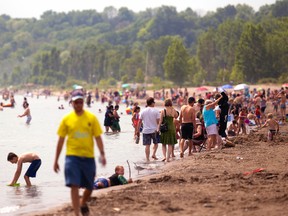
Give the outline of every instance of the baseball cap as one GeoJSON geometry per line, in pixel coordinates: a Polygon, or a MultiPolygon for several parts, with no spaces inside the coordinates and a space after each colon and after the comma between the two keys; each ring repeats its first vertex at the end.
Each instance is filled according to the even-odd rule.
{"type": "Polygon", "coordinates": [[[84,99],[84,94],[82,90],[74,90],[71,95],[72,97],[72,101],[74,101],[78,99],[84,99]]]}

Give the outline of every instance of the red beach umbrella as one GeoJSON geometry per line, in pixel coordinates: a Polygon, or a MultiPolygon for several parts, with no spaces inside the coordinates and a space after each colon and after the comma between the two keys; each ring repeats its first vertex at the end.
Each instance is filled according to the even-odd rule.
{"type": "Polygon", "coordinates": [[[204,92],[205,91],[209,91],[209,89],[203,86],[196,88],[195,91],[200,91],[204,92]]]}

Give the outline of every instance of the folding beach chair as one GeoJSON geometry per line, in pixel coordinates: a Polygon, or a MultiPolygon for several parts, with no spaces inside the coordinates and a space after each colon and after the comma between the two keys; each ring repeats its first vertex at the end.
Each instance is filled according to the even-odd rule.
{"type": "Polygon", "coordinates": [[[203,151],[202,150],[202,149],[206,149],[206,145],[207,139],[207,137],[208,139],[207,134],[204,124],[202,124],[202,132],[204,139],[202,140],[194,140],[192,139],[194,145],[200,146],[199,147],[199,152],[203,151]]]}

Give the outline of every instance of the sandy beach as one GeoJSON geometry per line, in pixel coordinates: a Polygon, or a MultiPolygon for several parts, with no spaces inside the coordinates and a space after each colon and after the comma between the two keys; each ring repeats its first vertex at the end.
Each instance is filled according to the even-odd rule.
{"type": "MultiPolygon", "coordinates": [[[[265,215],[273,216],[286,215],[288,210],[288,162],[287,125],[282,125],[280,129],[281,134],[276,137],[275,141],[267,141],[267,129],[264,128],[257,132],[244,136],[240,136],[233,142],[237,145],[232,148],[226,148],[216,151],[196,153],[191,156],[186,156],[180,160],[176,160],[166,164],[162,169],[160,173],[137,180],[132,184],[94,191],[92,200],[89,204],[91,215],[127,215],[131,216],[162,215],[232,215],[237,216],[248,215],[252,216],[265,215]]],[[[73,215],[72,209],[68,199],[67,204],[59,208],[54,208],[46,212],[28,214],[31,216],[68,216],[73,215]]]]}
{"type": "MultiPolygon", "coordinates": [[[[109,215],[149,216],[180,215],[229,215],[240,216],[245,215],[254,216],[272,216],[287,215],[288,209],[288,139],[288,123],[280,126],[280,132],[273,141],[267,141],[267,127],[256,132],[252,132],[248,135],[239,135],[234,141],[235,147],[205,152],[195,153],[191,156],[185,155],[183,159],[179,159],[179,153],[175,154],[177,159],[164,165],[158,174],[136,179],[132,184],[93,191],[92,199],[89,203],[90,212],[92,216],[109,215]]],[[[29,216],[74,216],[69,199],[67,204],[44,212],[29,214],[29,216]]],[[[161,144],[157,151],[161,152],[161,144]]]]}

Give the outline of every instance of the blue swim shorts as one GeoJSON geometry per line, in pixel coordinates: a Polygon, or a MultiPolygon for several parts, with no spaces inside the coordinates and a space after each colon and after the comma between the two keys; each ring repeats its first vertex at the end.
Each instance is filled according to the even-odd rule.
{"type": "Polygon", "coordinates": [[[26,124],[29,124],[31,122],[32,118],[31,116],[27,116],[26,124]]]}
{"type": "Polygon", "coordinates": [[[36,177],[36,174],[38,170],[41,165],[41,159],[37,159],[37,160],[32,161],[30,165],[25,174],[25,176],[32,177],[36,177]]]}
{"type": "Polygon", "coordinates": [[[105,188],[109,187],[109,183],[108,179],[104,178],[98,178],[94,183],[94,189],[98,189],[105,188]]]}
{"type": "Polygon", "coordinates": [[[70,187],[72,186],[76,186],[90,190],[93,190],[94,183],[94,179],[96,174],[96,165],[95,160],[94,158],[90,158],[74,156],[66,156],[65,161],[65,182],[66,186],[70,187]]]}

